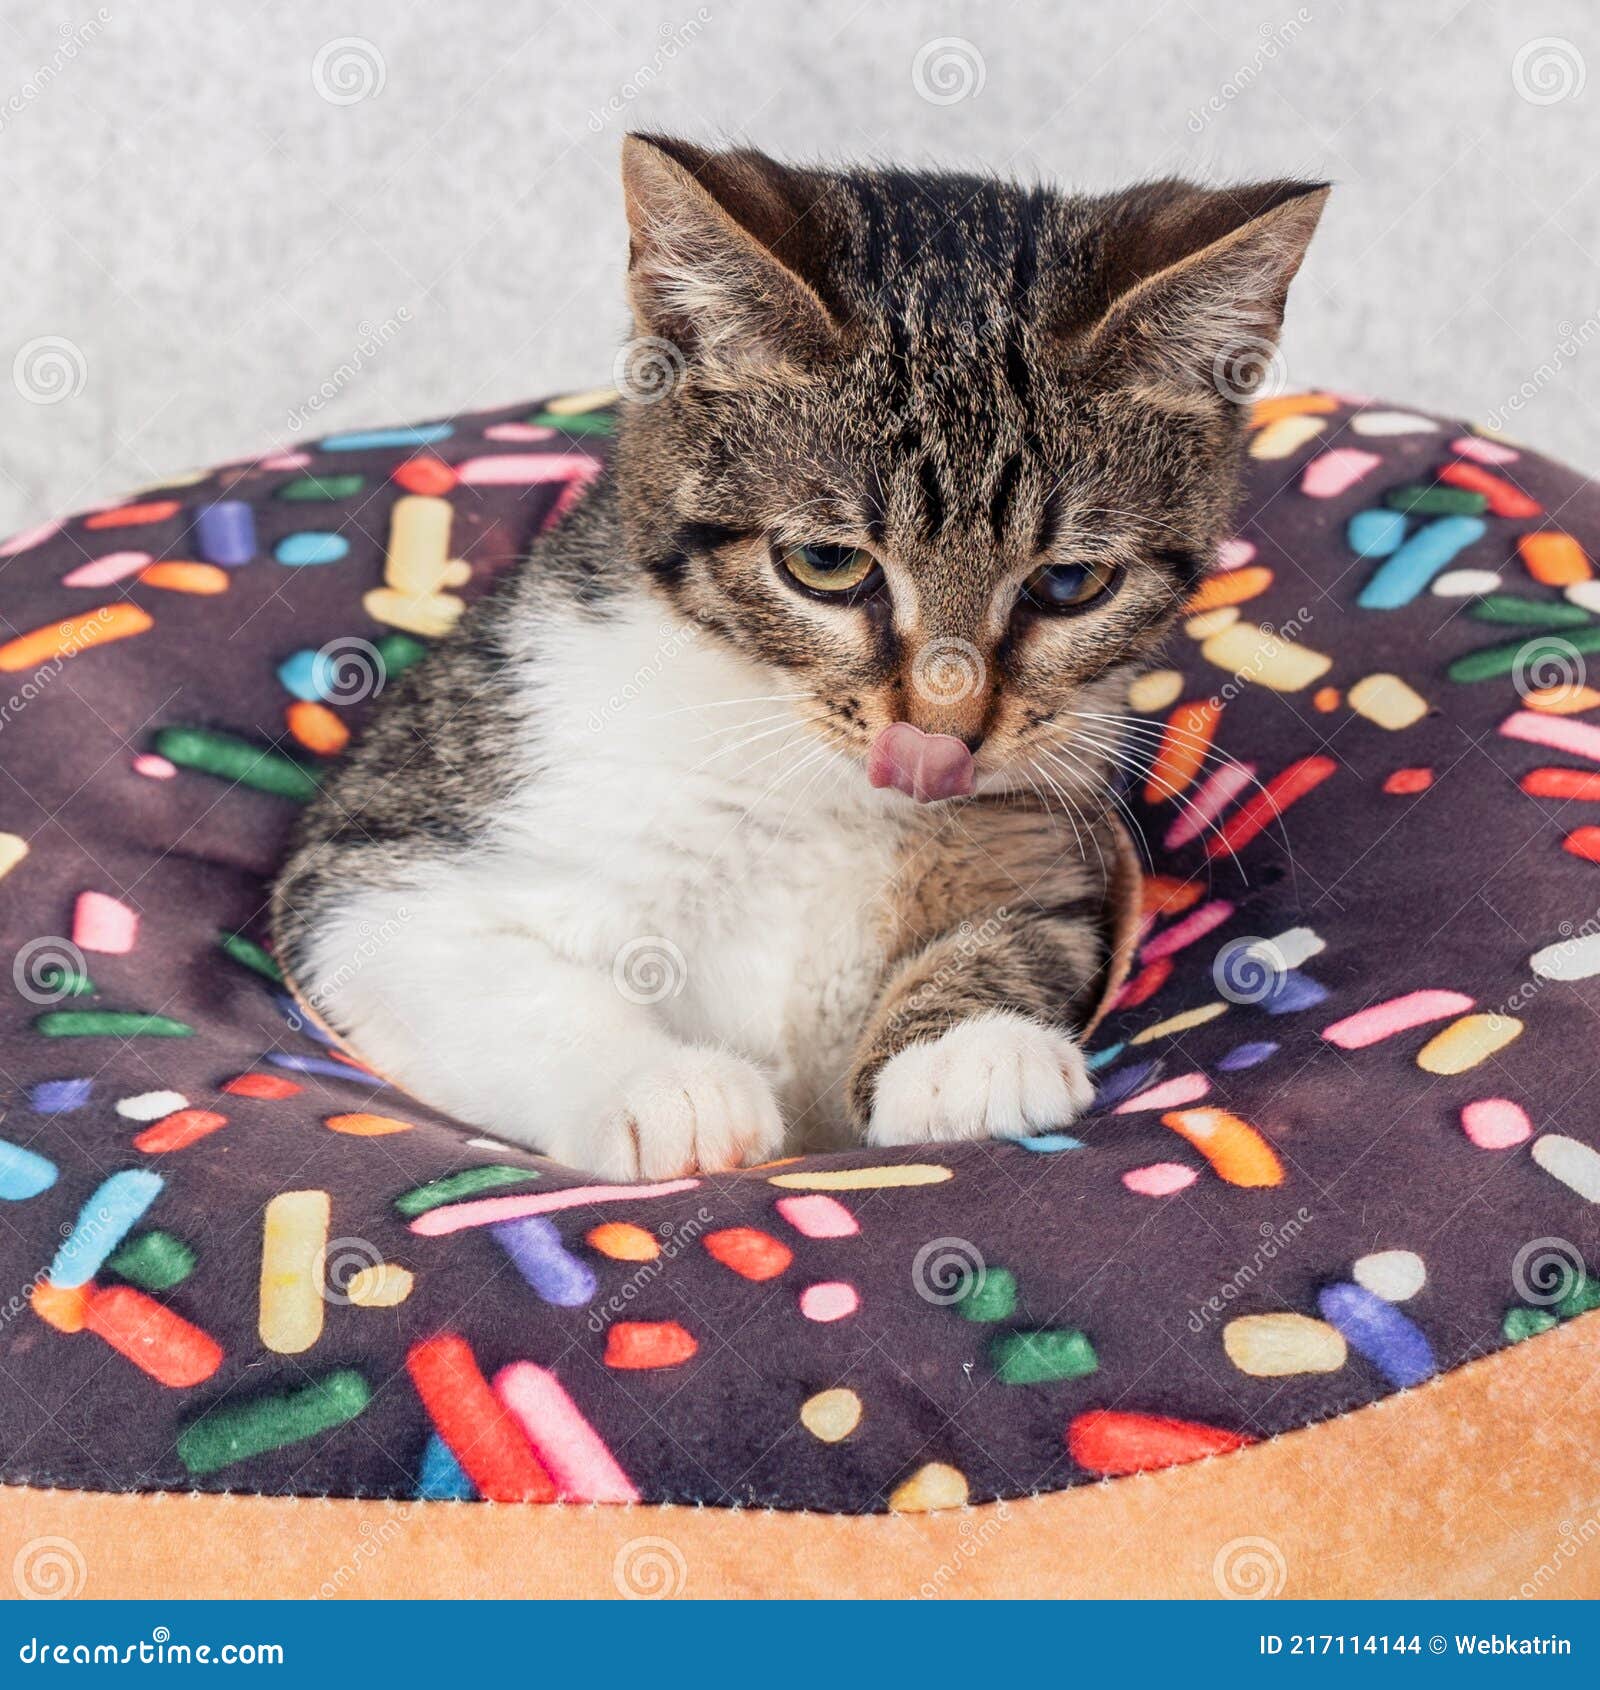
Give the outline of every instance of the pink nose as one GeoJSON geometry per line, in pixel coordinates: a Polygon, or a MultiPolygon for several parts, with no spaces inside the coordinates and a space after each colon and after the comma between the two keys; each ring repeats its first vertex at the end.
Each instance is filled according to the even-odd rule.
{"type": "Polygon", "coordinates": [[[869,752],[867,767],[869,781],[876,788],[893,787],[923,804],[971,794],[974,784],[973,756],[966,744],[953,736],[941,734],[929,735],[908,722],[897,722],[880,732],[869,752]]]}

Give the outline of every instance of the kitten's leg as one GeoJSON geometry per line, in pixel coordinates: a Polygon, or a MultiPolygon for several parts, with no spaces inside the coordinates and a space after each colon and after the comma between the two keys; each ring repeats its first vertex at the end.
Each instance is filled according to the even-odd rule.
{"type": "Polygon", "coordinates": [[[661,1029],[648,1007],[624,996],[609,973],[564,959],[532,933],[508,928],[465,889],[455,894],[435,887],[416,893],[317,894],[317,917],[298,931],[291,962],[297,986],[362,1059],[416,1097],[474,1125],[609,1179],[660,1179],[764,1159],[781,1146],[782,1124],[770,1086],[755,1066],[722,1050],[684,1045],[661,1029]]]}
{"type": "Polygon", "coordinates": [[[1036,1134],[1067,1124],[1089,1105],[1094,1091],[1077,1038],[1097,996],[1106,956],[1096,899],[1084,899],[1079,907],[1030,912],[1004,911],[938,939],[902,963],[891,977],[857,1052],[848,1081],[853,1115],[869,1143],[882,1146],[1036,1134]]]}

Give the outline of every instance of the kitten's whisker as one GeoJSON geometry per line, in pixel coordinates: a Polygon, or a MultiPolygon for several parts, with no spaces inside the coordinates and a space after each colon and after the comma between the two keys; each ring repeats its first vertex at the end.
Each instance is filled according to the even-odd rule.
{"type": "Polygon", "coordinates": [[[1126,819],[1129,827],[1142,848],[1145,863],[1153,869],[1155,859],[1153,851],[1138,819],[1120,794],[1085,762],[1063,746],[1041,748],[1046,760],[1053,763],[1075,781],[1084,780],[1090,787],[1099,787],[1126,819]]]}
{"type": "Polygon", "coordinates": [[[686,773],[692,775],[699,772],[720,757],[732,756],[754,744],[777,734],[801,730],[804,725],[798,722],[787,721],[757,733],[732,746],[721,746],[714,749],[704,758],[686,773]]]}
{"type": "Polygon", "coordinates": [[[780,694],[755,696],[708,701],[692,704],[654,713],[658,720],[685,713],[771,702],[803,701],[807,695],[798,691],[780,694]]]}

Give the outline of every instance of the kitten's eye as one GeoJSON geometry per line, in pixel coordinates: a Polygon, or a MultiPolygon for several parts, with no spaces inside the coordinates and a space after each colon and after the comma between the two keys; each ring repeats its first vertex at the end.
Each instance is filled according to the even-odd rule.
{"type": "Polygon", "coordinates": [[[825,595],[859,594],[873,589],[882,578],[873,555],[863,549],[821,543],[782,547],[779,560],[783,569],[794,582],[811,593],[825,595]]]}
{"type": "Polygon", "coordinates": [[[1088,563],[1048,565],[1036,570],[1023,582],[1022,598],[1030,607],[1046,612],[1073,612],[1084,608],[1110,590],[1116,582],[1116,566],[1103,560],[1088,563]]]}

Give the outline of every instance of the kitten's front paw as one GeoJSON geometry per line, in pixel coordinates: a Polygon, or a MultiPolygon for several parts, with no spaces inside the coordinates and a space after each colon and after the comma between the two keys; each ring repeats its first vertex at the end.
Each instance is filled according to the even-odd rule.
{"type": "Polygon", "coordinates": [[[1091,1103],[1094,1091],[1081,1050],[1065,1032],[1011,1011],[992,1011],[966,1019],[936,1039],[908,1047],[885,1064],[877,1079],[867,1142],[878,1147],[992,1137],[1013,1138],[1044,1132],[1068,1123],[1091,1103]]]}
{"type": "Polygon", "coordinates": [[[621,1105],[600,1128],[586,1161],[602,1176],[624,1180],[667,1180],[698,1172],[726,1170],[767,1159],[782,1149],[783,1121],[769,1082],[754,1065],[722,1051],[686,1048],[629,1083],[621,1105]]]}

